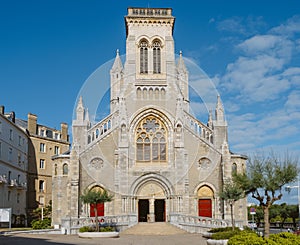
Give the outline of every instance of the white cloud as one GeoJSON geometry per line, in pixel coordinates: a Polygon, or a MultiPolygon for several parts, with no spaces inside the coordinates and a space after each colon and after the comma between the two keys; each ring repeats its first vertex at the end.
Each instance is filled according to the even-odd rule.
{"type": "Polygon", "coordinates": [[[271,33],[276,33],[285,36],[292,36],[296,33],[300,33],[300,16],[293,16],[293,17],[287,20],[287,22],[280,25],[271,29],[270,32],[271,33]]]}
{"type": "Polygon", "coordinates": [[[292,91],[288,96],[287,100],[285,104],[285,108],[290,112],[295,112],[300,114],[300,91],[292,91]]]}

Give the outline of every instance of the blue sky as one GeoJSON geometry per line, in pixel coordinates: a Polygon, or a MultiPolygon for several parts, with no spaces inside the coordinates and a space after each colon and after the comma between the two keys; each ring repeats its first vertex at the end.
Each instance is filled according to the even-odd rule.
{"type": "Polygon", "coordinates": [[[213,81],[223,101],[229,126],[229,140],[232,151],[247,154],[263,148],[290,152],[300,155],[300,41],[300,2],[296,0],[262,1],[253,0],[249,1],[188,1],[106,1],[84,0],[5,1],[0,0],[0,84],[0,104],[5,106],[7,111],[15,111],[18,118],[26,119],[28,111],[38,115],[38,123],[58,128],[61,122],[66,122],[71,125],[73,106],[82,85],[92,72],[104,63],[115,57],[116,49],[120,49],[120,54],[125,54],[125,34],[124,17],[129,6],[144,7],[171,7],[176,18],[174,31],[175,47],[177,55],[181,49],[185,57],[189,57],[201,67],[213,81]]]}

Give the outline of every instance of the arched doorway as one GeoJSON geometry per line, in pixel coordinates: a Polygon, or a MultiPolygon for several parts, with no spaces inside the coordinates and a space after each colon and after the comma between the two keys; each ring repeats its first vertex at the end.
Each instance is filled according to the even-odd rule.
{"type": "Polygon", "coordinates": [[[136,195],[138,199],[138,218],[139,222],[162,222],[166,221],[166,196],[162,186],[158,182],[150,180],[140,185],[137,191],[136,195]]]}
{"type": "Polygon", "coordinates": [[[198,215],[201,216],[206,217],[210,217],[211,219],[213,212],[213,200],[214,194],[213,190],[209,187],[205,185],[205,186],[200,187],[197,192],[198,202],[198,215]]]}
{"type": "Polygon", "coordinates": [[[135,180],[132,184],[130,190],[131,195],[136,201],[136,205],[134,210],[137,211],[138,218],[139,222],[163,222],[168,220],[168,214],[172,206],[172,200],[171,198],[174,194],[174,190],[172,185],[166,177],[156,173],[146,173],[135,180]],[[143,218],[146,214],[147,219],[143,218]]]}

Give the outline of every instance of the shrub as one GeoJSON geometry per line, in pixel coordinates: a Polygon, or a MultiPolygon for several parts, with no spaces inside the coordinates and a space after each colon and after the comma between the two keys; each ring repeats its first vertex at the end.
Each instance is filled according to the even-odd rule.
{"type": "MultiPolygon", "coordinates": [[[[92,226],[84,226],[80,228],[79,231],[80,232],[96,232],[96,228],[92,226]]],[[[114,231],[114,228],[109,226],[105,227],[101,227],[99,231],[102,232],[110,232],[114,231]]]]}
{"type": "Polygon", "coordinates": [[[236,229],[233,231],[232,229],[228,231],[225,231],[213,233],[211,238],[217,240],[221,240],[228,239],[242,232],[238,229],[236,229]]]}
{"type": "Polygon", "coordinates": [[[108,227],[104,227],[100,228],[100,232],[113,232],[114,230],[114,228],[109,226],[108,227]]]}
{"type": "Polygon", "coordinates": [[[237,235],[236,235],[229,239],[228,244],[229,245],[283,245],[281,244],[288,245],[299,245],[300,243],[300,237],[297,236],[293,234],[285,232],[277,234],[273,234],[267,239],[265,239],[252,232],[246,232],[244,231],[237,235]]]}
{"type": "Polygon", "coordinates": [[[223,227],[219,228],[214,228],[209,231],[210,233],[214,233],[228,231],[232,231],[232,227],[223,227]]]}
{"type": "Polygon", "coordinates": [[[276,244],[294,245],[299,245],[300,243],[300,237],[291,233],[286,232],[282,232],[284,233],[274,234],[270,235],[269,240],[276,242],[276,244]]]}
{"type": "Polygon", "coordinates": [[[33,220],[31,223],[32,228],[35,229],[47,229],[51,228],[51,219],[49,218],[45,218],[42,220],[33,220]]]}
{"type": "Polygon", "coordinates": [[[92,227],[88,226],[82,226],[84,227],[80,227],[79,232],[93,232],[94,230],[92,227]]]}
{"type": "Polygon", "coordinates": [[[227,244],[230,245],[262,245],[269,244],[276,245],[272,243],[267,243],[263,238],[252,232],[244,231],[243,231],[236,235],[230,238],[227,244]]]}

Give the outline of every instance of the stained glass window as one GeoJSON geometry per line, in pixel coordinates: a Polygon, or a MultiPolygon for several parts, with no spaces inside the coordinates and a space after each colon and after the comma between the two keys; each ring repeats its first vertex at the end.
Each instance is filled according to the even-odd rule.
{"type": "Polygon", "coordinates": [[[157,117],[149,116],[140,122],[136,131],[136,157],[137,161],[149,161],[147,162],[156,161],[166,161],[167,157],[166,148],[167,150],[166,143],[167,133],[165,126],[157,117]]]}

